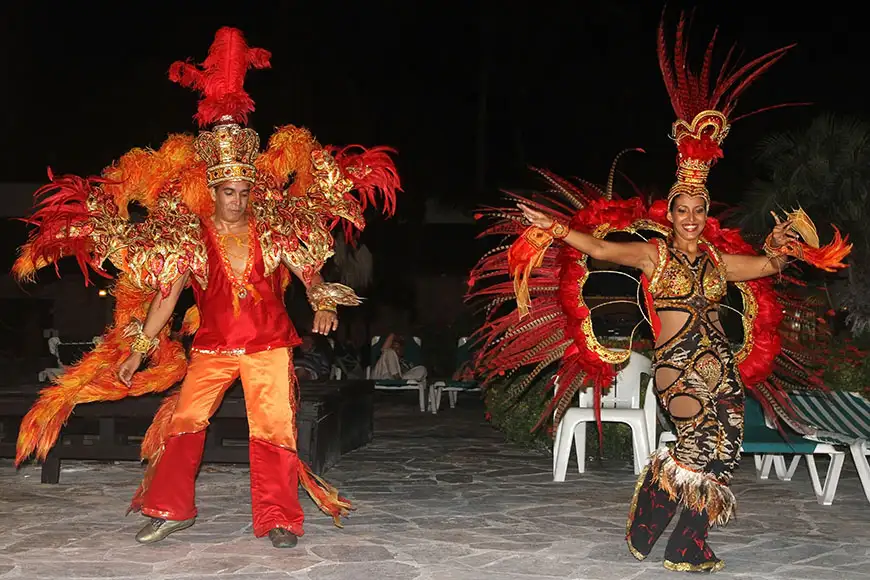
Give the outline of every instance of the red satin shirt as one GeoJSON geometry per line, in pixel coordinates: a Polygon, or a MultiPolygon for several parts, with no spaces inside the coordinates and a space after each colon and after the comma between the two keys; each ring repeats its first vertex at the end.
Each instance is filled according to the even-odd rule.
{"type": "Polygon", "coordinates": [[[252,354],[261,351],[299,345],[301,341],[286,311],[284,303],[279,268],[267,278],[260,246],[253,225],[249,226],[249,243],[248,268],[245,276],[240,277],[232,272],[211,220],[203,220],[208,261],[208,284],[206,290],[194,281],[193,286],[196,303],[200,312],[200,325],[191,347],[199,352],[230,354],[252,354]]]}

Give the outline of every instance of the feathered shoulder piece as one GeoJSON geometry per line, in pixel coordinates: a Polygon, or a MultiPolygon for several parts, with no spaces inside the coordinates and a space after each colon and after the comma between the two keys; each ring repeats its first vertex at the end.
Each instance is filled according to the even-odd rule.
{"type": "Polygon", "coordinates": [[[341,148],[321,145],[306,128],[287,125],[277,129],[269,140],[267,148],[256,160],[257,183],[252,191],[254,209],[267,226],[267,233],[260,237],[268,268],[276,264],[283,258],[300,269],[318,269],[333,253],[333,239],[330,232],[339,221],[343,223],[346,237],[350,240],[365,227],[364,211],[369,205],[380,206],[384,214],[391,217],[395,211],[396,195],[401,186],[395,165],[390,155],[395,150],[385,147],[364,148],[359,146],[341,148]]]}

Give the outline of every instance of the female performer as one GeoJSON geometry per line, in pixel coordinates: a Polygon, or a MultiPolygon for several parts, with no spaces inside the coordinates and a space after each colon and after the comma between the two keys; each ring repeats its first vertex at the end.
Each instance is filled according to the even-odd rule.
{"type": "Polygon", "coordinates": [[[588,257],[638,269],[655,341],[654,380],[658,399],[677,427],[677,446],[656,451],[637,484],[627,524],[627,540],[632,555],[645,559],[681,504],[684,510],[666,548],[665,567],[673,570],[714,571],[725,567],[706,543],[710,524],[725,525],[734,512],[735,499],[728,486],[738,461],[742,441],[745,387],[771,409],[786,399],[768,379],[781,349],[777,328],[782,315],[769,276],[779,273],[791,256],[829,271],[845,267],[842,261],[851,248],[836,230],[831,244],[820,248],[815,228],[802,211],[795,211],[775,226],[765,242],[762,255],[751,255],[752,249],[735,230],[723,229],[715,218],[709,218],[710,196],[705,184],[711,165],[722,156],[721,144],[729,132],[736,99],[759,76],[783,56],[789,47],[774,51],[737,68],[726,62],[721,73],[711,74],[712,42],[697,75],[688,70],[685,19],[680,19],[673,59],[667,50],[663,25],[659,32],[659,62],[676,116],[671,135],[678,148],[677,178],[666,199],[648,206],[640,196],[624,199],[613,198],[613,169],[606,189],[584,182],[580,187],[539,169],[564,201],[546,205],[541,197],[517,197],[519,209],[489,209],[480,213],[501,219],[484,233],[518,236],[514,244],[500,246],[482,258],[471,274],[472,296],[488,300],[488,320],[478,333],[479,349],[475,360],[476,372],[486,386],[523,366],[534,366],[524,379],[512,384],[508,394],[520,393],[543,371],[558,360],[553,403],[541,417],[559,420],[578,389],[592,387],[598,395],[614,380],[616,363],[624,362],[631,353],[608,350],[596,338],[582,290],[589,275],[588,257]],[[728,282],[736,282],[744,298],[744,346],[733,353],[718,316],[728,282]],[[659,236],[643,242],[615,242],[604,239],[611,232],[638,234],[648,230],[659,236]],[[517,311],[504,314],[502,306],[515,296],[517,311]],[[512,284],[499,281],[506,275],[514,279],[512,284]]]}
{"type": "MultiPolygon", "coordinates": [[[[720,253],[711,245],[701,241],[710,201],[703,185],[694,191],[673,188],[669,196],[667,218],[673,225],[673,233],[667,242],[655,237],[652,243],[607,241],[567,227],[539,211],[519,205],[531,225],[563,238],[566,244],[593,258],[641,270],[654,300],[654,310],[661,324],[655,341],[654,372],[657,397],[677,428],[677,441],[674,450],[657,453],[641,479],[632,504],[627,540],[630,550],[639,559],[644,559],[675,513],[679,501],[686,506],[666,548],[666,567],[674,569],[719,569],[723,566],[706,543],[709,522],[726,523],[734,510],[734,498],[728,486],[739,458],[743,432],[744,388],[730,345],[719,320],[719,302],[726,294],[726,282],[741,282],[777,274],[787,262],[782,254],[771,257],[720,253]]],[[[789,219],[775,226],[767,246],[774,254],[796,238],[789,219]]]]}

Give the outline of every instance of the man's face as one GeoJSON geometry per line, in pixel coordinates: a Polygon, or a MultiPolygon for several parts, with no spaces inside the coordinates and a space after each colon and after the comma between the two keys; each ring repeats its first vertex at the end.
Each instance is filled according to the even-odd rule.
{"type": "Polygon", "coordinates": [[[215,203],[215,214],[218,219],[230,223],[239,221],[244,218],[247,207],[251,184],[246,181],[226,181],[213,187],[213,195],[215,203]]]}

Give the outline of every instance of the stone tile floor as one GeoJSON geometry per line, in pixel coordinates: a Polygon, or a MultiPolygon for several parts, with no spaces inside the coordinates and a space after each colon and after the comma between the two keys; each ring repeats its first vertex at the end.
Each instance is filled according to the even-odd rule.
{"type": "MultiPolygon", "coordinates": [[[[224,578],[258,580],[293,578],[316,580],[438,580],[653,579],[679,576],[662,568],[663,541],[646,562],[636,562],[629,554],[623,540],[626,512],[635,479],[629,466],[621,463],[591,464],[584,475],[570,474],[566,483],[552,483],[550,455],[507,445],[483,420],[479,403],[467,399],[435,416],[414,411],[414,402],[382,400],[376,417],[376,442],[343,458],[326,476],[359,506],[340,531],[305,498],[304,503],[309,519],[297,549],[279,551],[251,534],[247,468],[240,466],[205,465],[198,484],[200,518],[195,526],[153,546],[138,546],[132,538],[144,519],[123,514],[142,471],[133,463],[66,462],[59,485],[40,485],[38,468],[30,465],[16,472],[8,460],[0,460],[0,579],[118,578],[159,580],[224,578]]],[[[711,534],[711,544],[728,565],[719,578],[870,580],[870,509],[849,460],[832,507],[816,504],[805,468],[790,482],[756,481],[748,457],[733,486],[740,502],[738,519],[711,534]]]]}

